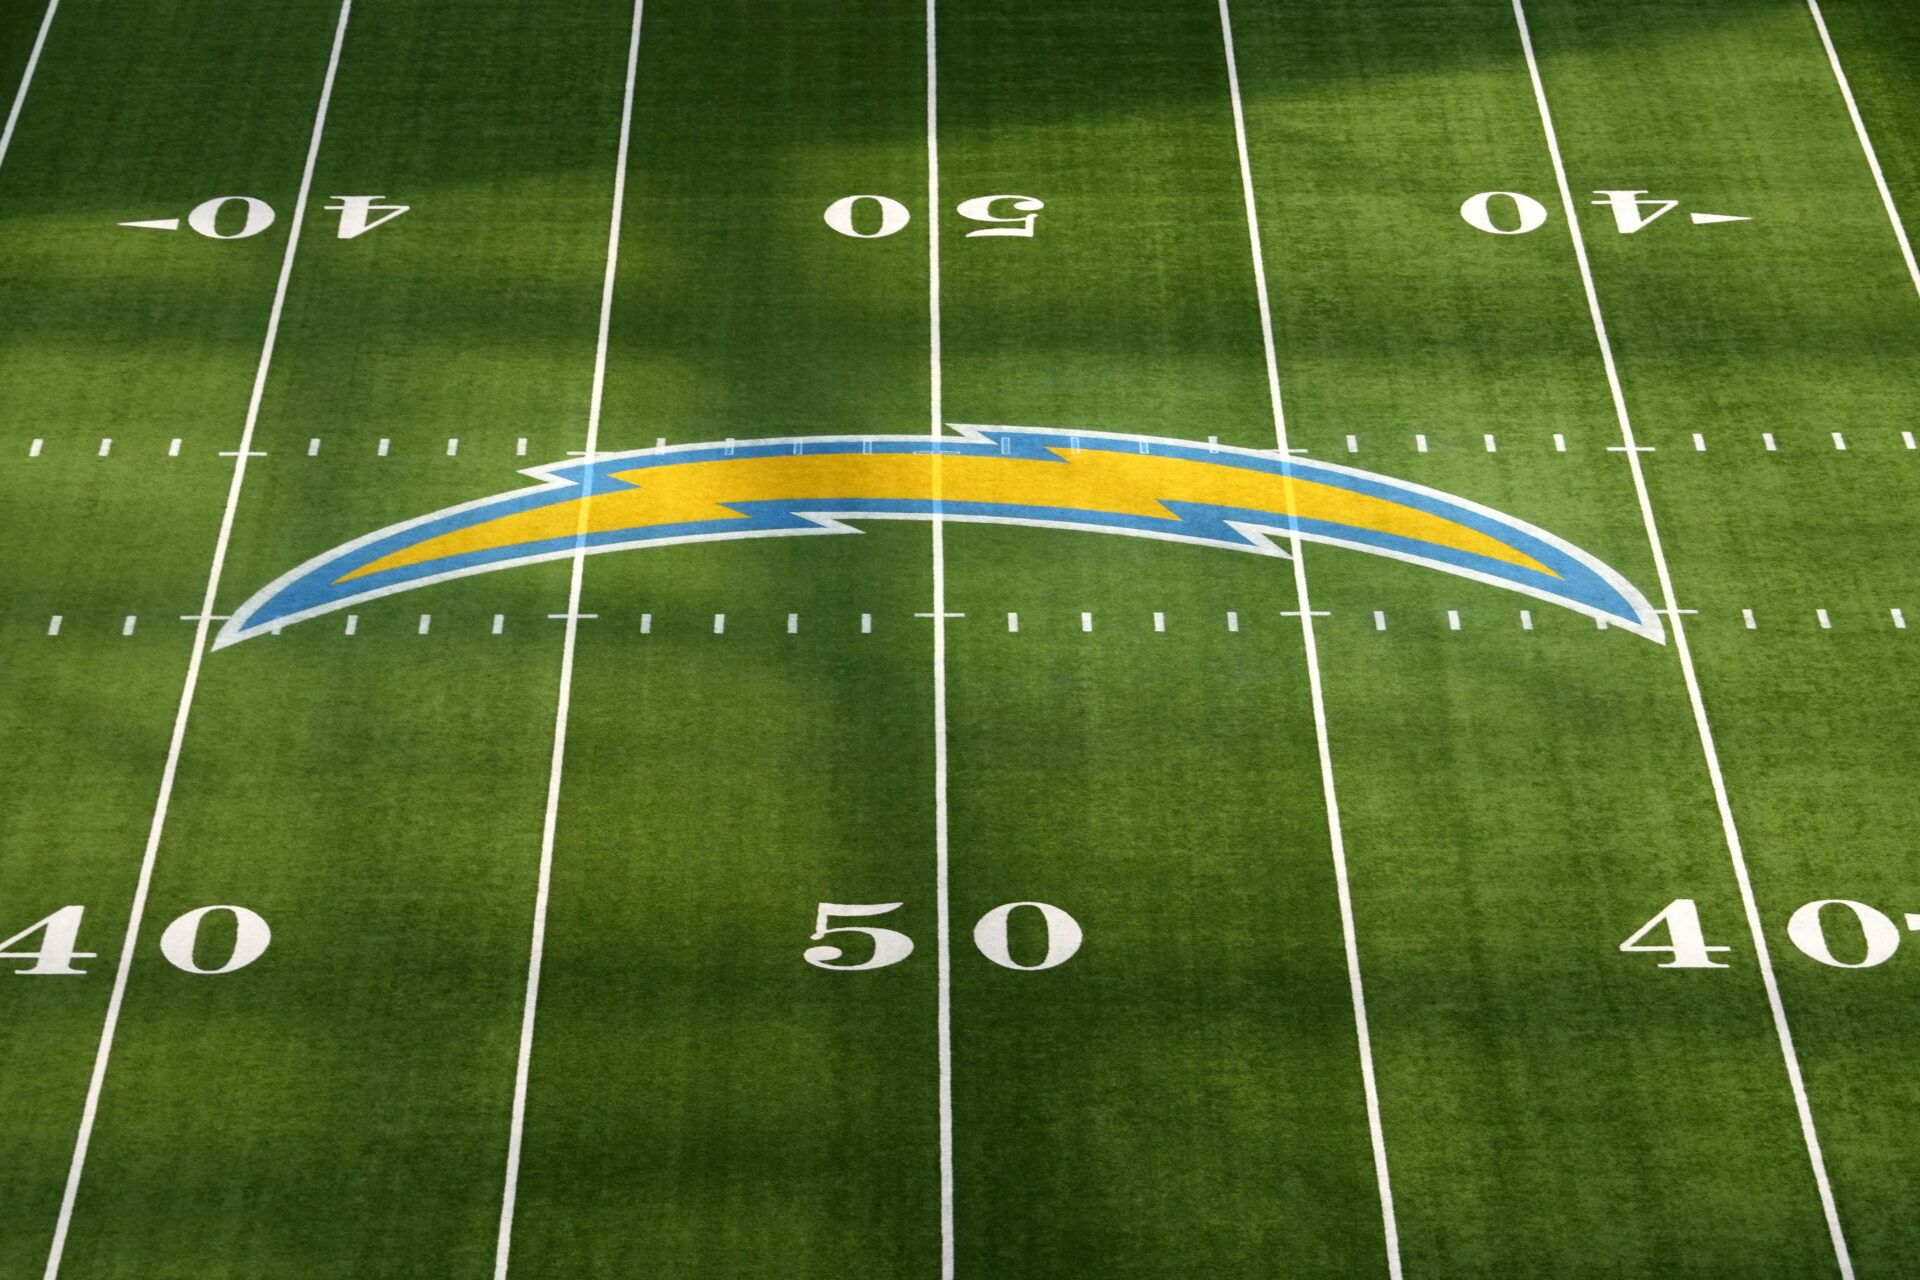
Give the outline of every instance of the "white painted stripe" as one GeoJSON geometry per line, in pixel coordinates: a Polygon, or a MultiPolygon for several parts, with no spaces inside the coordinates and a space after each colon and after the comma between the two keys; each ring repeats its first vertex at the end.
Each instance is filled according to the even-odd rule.
{"type": "Polygon", "coordinates": [[[49,32],[58,7],[59,0],[49,0],[3,128],[0,128],[0,167],[4,164],[49,32]]]}
{"type": "MultiPolygon", "coordinates": [[[[941,459],[936,452],[932,468],[933,518],[931,529],[934,717],[934,861],[936,928],[936,1015],[938,1162],[940,1204],[941,1280],[954,1280],[956,1223],[952,1086],[952,1030],[948,725],[946,639],[947,612],[944,557],[941,459]]],[[[925,117],[927,160],[926,218],[929,277],[928,304],[929,338],[930,435],[937,440],[943,433],[944,390],[942,346],[940,219],[942,209],[938,141],[938,44],[937,0],[925,0],[925,117]]]]}
{"type": "MultiPolygon", "coordinates": [[[[1328,826],[1360,1066],[1390,1280],[1399,1280],[1402,1275],[1397,1225],[1372,1050],[1338,797],[1335,783],[1313,612],[1311,605],[1302,544],[1296,530],[1289,532],[1289,543],[1328,826]]],[[[1228,0],[1218,0],[1231,106],[1263,346],[1267,387],[1277,447],[1284,456],[1288,443],[1256,196],[1228,0]]],[[[1376,613],[1376,625],[1384,629],[1384,614],[1376,613]]],[[[1290,491],[1287,508],[1294,509],[1290,491]]]]}
{"type": "Polygon", "coordinates": [[[1749,607],[1742,610],[1743,623],[1746,629],[1751,630],[1757,629],[1757,625],[1753,610],[1749,607]]]}
{"type": "Polygon", "coordinates": [[[870,634],[872,631],[872,615],[869,613],[862,613],[861,618],[860,629],[862,634],[870,634]]]}
{"type": "Polygon", "coordinates": [[[122,632],[123,637],[132,636],[135,632],[138,617],[131,615],[124,617],[122,632]]]}
{"type": "Polygon", "coordinates": [[[47,636],[59,636],[63,620],[63,615],[52,615],[47,632],[47,636]]]}
{"type": "Polygon", "coordinates": [[[725,614],[721,613],[716,613],[713,617],[713,634],[720,635],[725,633],[725,614]]]}
{"type": "Polygon", "coordinates": [[[1153,627],[1155,632],[1162,633],[1165,631],[1165,620],[1163,612],[1153,612],[1153,627]]]}
{"type": "Polygon", "coordinates": [[[1357,454],[1359,448],[1356,435],[1349,434],[1345,438],[1347,452],[1351,454],[1357,454]]]}
{"type": "Polygon", "coordinates": [[[111,438],[102,438],[98,450],[98,456],[104,458],[109,456],[113,442],[111,438]]]}
{"type": "Polygon", "coordinates": [[[1497,452],[1497,446],[1494,434],[1490,433],[1483,433],[1483,439],[1486,453],[1493,453],[1497,452]]]}
{"type": "Polygon", "coordinates": [[[1892,228],[1903,260],[1916,291],[1920,293],[1920,267],[1883,172],[1827,26],[1818,0],[1808,0],[1808,6],[1835,78],[1892,228]]]}
{"type": "Polygon", "coordinates": [[[297,194],[294,200],[288,234],[206,583],[187,668],[113,980],[44,1273],[44,1280],[57,1280],[129,979],[140,938],[140,933],[215,610],[215,606],[280,327],[348,25],[353,0],[342,0],[297,194]]]}
{"type": "Polygon", "coordinates": [[[1762,433],[1763,444],[1766,451],[1777,451],[1776,441],[1774,436],[1771,432],[1762,433]]]}
{"type": "Polygon", "coordinates": [[[1015,612],[1009,612],[1007,615],[1008,631],[1016,634],[1019,630],[1019,615],[1015,612]]]}
{"type": "Polygon", "coordinates": [[[1387,621],[1385,611],[1373,611],[1373,617],[1376,630],[1384,632],[1387,628],[1387,621]]]}
{"type": "Polygon", "coordinates": [[[347,636],[352,636],[357,633],[358,623],[358,616],[354,614],[349,614],[346,618],[343,634],[347,636]]]}
{"type": "Polygon", "coordinates": [[[1428,441],[1425,434],[1415,434],[1415,441],[1417,452],[1424,453],[1428,452],[1428,441]]]}
{"type": "Polygon", "coordinates": [[[1705,452],[1707,448],[1703,433],[1692,433],[1692,440],[1696,451],[1705,452]]]}
{"type": "Polygon", "coordinates": [[[517,438],[515,452],[517,456],[526,456],[528,449],[528,441],[526,437],[517,438]]]}
{"type": "Polygon", "coordinates": [[[1080,616],[1081,620],[1081,628],[1083,632],[1091,632],[1094,628],[1092,612],[1082,612],[1080,616]]]}
{"type": "Polygon", "coordinates": [[[44,443],[43,438],[35,438],[30,443],[28,454],[29,458],[36,458],[41,455],[44,443]]]}
{"type": "Polygon", "coordinates": [[[651,634],[652,624],[652,617],[651,613],[643,613],[641,618],[640,629],[641,634],[646,635],[651,634]]]}
{"type": "Polygon", "coordinates": [[[459,443],[458,438],[449,438],[446,447],[446,456],[452,457],[457,455],[459,443]]]}
{"type": "Polygon", "coordinates": [[[1239,618],[1237,612],[1233,611],[1229,611],[1226,616],[1227,630],[1232,633],[1237,633],[1239,630],[1239,618]]]}
{"type": "Polygon", "coordinates": [[[431,614],[424,613],[419,616],[417,633],[422,636],[429,634],[431,623],[431,614]]]}
{"type": "Polygon", "coordinates": [[[1901,432],[1904,445],[1908,450],[1913,450],[1920,447],[1916,442],[1914,433],[1910,430],[1906,430],[1901,432]]]}
{"type": "Polygon", "coordinates": [[[788,613],[787,618],[786,629],[788,634],[797,634],[799,629],[799,615],[796,613],[788,613]]]}
{"type": "Polygon", "coordinates": [[[307,456],[311,457],[319,454],[321,445],[321,441],[318,437],[309,439],[307,451],[307,456]]]}
{"type": "MultiPolygon", "coordinates": [[[[497,1280],[504,1280],[508,1273],[524,1131],[531,1058],[535,1036],[559,806],[561,795],[586,556],[585,538],[591,503],[590,480],[586,500],[580,503],[565,619],[547,791],[542,828],[523,1012],[515,1072],[494,1273],[497,1280]]],[[[624,207],[644,0],[634,0],[625,65],[625,78],[589,406],[583,456],[591,458],[597,454],[624,207]]],[[[723,615],[715,615],[716,633],[723,625],[723,615]]]]}
{"type": "Polygon", "coordinates": [[[169,443],[168,452],[168,457],[178,457],[183,443],[181,438],[172,438],[169,443]]]}
{"type": "Polygon", "coordinates": [[[1690,649],[1635,441],[1632,424],[1580,225],[1579,214],[1568,179],[1522,0],[1511,2],[1590,315],[1622,437],[1626,458],[1660,585],[1665,610],[1744,911],[1810,1163],[1839,1269],[1844,1280],[1853,1279],[1853,1270],[1765,932],[1690,649]]]}
{"type": "Polygon", "coordinates": [[[1898,629],[1906,629],[1907,623],[1902,609],[1897,607],[1890,610],[1893,626],[1898,629]]]}
{"type": "Polygon", "coordinates": [[[1839,451],[1844,451],[1848,448],[1843,435],[1840,431],[1833,431],[1831,435],[1835,449],[1839,451]]]}
{"type": "Polygon", "coordinates": [[[1458,632],[1461,628],[1460,613],[1456,610],[1447,610],[1447,616],[1449,629],[1458,632]]]}
{"type": "Polygon", "coordinates": [[[377,447],[377,456],[385,457],[389,455],[390,449],[390,439],[383,437],[379,439],[377,447]]]}
{"type": "Polygon", "coordinates": [[[1530,610],[1523,610],[1520,613],[1521,622],[1523,630],[1529,631],[1533,630],[1533,619],[1530,610]]]}
{"type": "Polygon", "coordinates": [[[502,634],[504,629],[504,614],[495,614],[492,619],[491,628],[491,634],[496,635],[502,634]]]}
{"type": "Polygon", "coordinates": [[[1816,616],[1819,626],[1823,629],[1831,629],[1830,617],[1827,609],[1819,607],[1816,611],[1816,616]]]}
{"type": "Polygon", "coordinates": [[[1553,438],[1555,452],[1566,453],[1566,443],[1564,434],[1560,433],[1554,433],[1553,438]]]}

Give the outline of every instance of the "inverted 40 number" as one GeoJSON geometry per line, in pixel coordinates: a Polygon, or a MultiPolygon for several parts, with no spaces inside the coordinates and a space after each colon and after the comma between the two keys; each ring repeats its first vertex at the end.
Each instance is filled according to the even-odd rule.
{"type": "MultiPolygon", "coordinates": [[[[912,214],[902,202],[883,195],[862,194],[843,197],[829,205],[823,213],[825,224],[838,233],[858,240],[890,237],[908,226],[912,214]]],[[[1005,194],[970,198],[955,206],[959,216],[985,225],[966,233],[967,238],[992,237],[1034,237],[1038,214],[1045,208],[1044,201],[1028,196],[1005,194]]]]}
{"type": "MultiPolygon", "coordinates": [[[[995,907],[979,919],[972,932],[975,945],[985,958],[1004,968],[1026,971],[1050,969],[1065,963],[1077,953],[1083,942],[1082,928],[1072,916],[1054,905],[1036,902],[1015,902],[995,907]],[[1022,963],[1013,957],[1009,937],[1010,922],[1015,912],[1024,909],[1039,913],[1047,938],[1044,954],[1037,963],[1022,963]]],[[[911,956],[915,945],[911,938],[898,930],[870,925],[833,923],[836,919],[877,917],[899,909],[902,902],[876,904],[819,904],[812,940],[818,942],[837,935],[862,935],[871,940],[866,959],[849,961],[847,950],[837,943],[806,948],[802,958],[817,968],[845,971],[873,970],[897,964],[911,956]]]]}
{"type": "MultiPolygon", "coordinates": [[[[1787,937],[1804,955],[1828,967],[1847,969],[1874,968],[1892,958],[1900,946],[1903,930],[1885,913],[1867,904],[1845,899],[1828,899],[1807,903],[1795,911],[1788,920],[1787,937]]],[[[1677,898],[1621,944],[1621,952],[1669,955],[1660,968],[1679,969],[1729,968],[1728,964],[1715,960],[1713,955],[1731,952],[1731,946],[1707,944],[1696,900],[1677,898]],[[1649,941],[1664,932],[1666,942],[1649,941]]],[[[1907,930],[1920,932],[1920,913],[1905,916],[1907,930]]]]}
{"type": "MultiPolygon", "coordinates": [[[[167,961],[184,972],[202,975],[228,974],[258,961],[271,942],[271,930],[263,918],[245,907],[220,904],[190,910],[169,923],[160,935],[159,949],[167,961]],[[201,930],[208,918],[222,913],[231,917],[233,937],[224,959],[207,955],[201,945],[201,930]]],[[[85,907],[69,904],[0,942],[0,961],[32,961],[30,965],[12,970],[21,976],[80,976],[89,971],[77,966],[74,961],[97,959],[97,953],[78,950],[85,907]]]]}
{"type": "MultiPolygon", "coordinates": [[[[185,225],[200,236],[218,240],[241,240],[259,236],[275,224],[277,214],[269,203],[251,196],[232,195],[210,198],[195,206],[185,217],[185,225]]],[[[338,239],[352,240],[410,211],[410,205],[386,203],[381,195],[334,196],[325,210],[339,215],[338,239]]],[[[183,219],[175,217],[121,222],[122,227],[167,231],[179,231],[183,219]]]]}

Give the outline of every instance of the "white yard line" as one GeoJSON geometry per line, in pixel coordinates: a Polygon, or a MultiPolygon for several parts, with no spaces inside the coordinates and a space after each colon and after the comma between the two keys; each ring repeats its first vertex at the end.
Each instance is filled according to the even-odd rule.
{"type": "Polygon", "coordinates": [[[1862,117],[1828,29],[1818,0],[1808,0],[1808,6],[1829,62],[1888,217],[1915,291],[1920,293],[1920,268],[1862,117]]]}
{"type": "Polygon", "coordinates": [[[4,124],[0,129],[0,166],[3,166],[37,68],[38,63],[59,4],[59,0],[49,0],[19,85],[4,124]]]}
{"type": "Polygon", "coordinates": [[[1571,191],[1522,0],[1511,1],[1591,318],[1623,440],[1622,454],[1627,461],[1661,589],[1665,616],[1673,638],[1729,854],[1840,1275],[1852,1280],[1853,1269],[1756,899],[1687,639],[1634,437],[1634,433],[1579,222],[1579,209],[1571,191]]]}
{"type": "Polygon", "coordinates": [[[60,1268],[135,953],[204,657],[235,518],[268,379],[349,21],[352,0],[342,0],[263,342],[202,601],[197,617],[192,647],[126,927],[44,1274],[45,1280],[55,1280],[60,1268]]]}
{"type": "MultiPolygon", "coordinates": [[[[953,1155],[950,905],[949,880],[948,720],[946,676],[946,601],[940,455],[933,456],[933,516],[931,528],[934,715],[935,886],[937,966],[937,1084],[942,1280],[952,1280],[955,1272],[955,1221],[953,1155]]],[[[929,275],[928,312],[929,316],[930,434],[936,441],[943,435],[943,403],[940,245],[941,204],[937,141],[938,101],[936,0],[926,0],[926,76],[927,220],[929,275]]]]}
{"type": "MultiPolygon", "coordinates": [[[[1334,774],[1314,622],[1301,540],[1290,532],[1289,541],[1301,627],[1346,960],[1389,1276],[1398,1280],[1402,1272],[1396,1215],[1375,1073],[1342,826],[1334,774]]],[[[1240,173],[1263,343],[1268,390],[1277,448],[1281,457],[1290,457],[1261,236],[1228,0],[1218,0],[1240,173]]],[[[1289,513],[1294,509],[1289,475],[1287,502],[1289,513]]]]}
{"type": "MultiPolygon", "coordinates": [[[[525,1115],[543,961],[557,825],[562,786],[586,554],[584,542],[591,503],[592,472],[588,468],[574,545],[546,800],[544,812],[522,1023],[518,1048],[494,1270],[495,1280],[502,1280],[508,1273],[525,1125],[525,1115]]],[[[590,464],[597,455],[622,226],[644,0],[634,0],[609,229],[583,458],[590,464]]]]}

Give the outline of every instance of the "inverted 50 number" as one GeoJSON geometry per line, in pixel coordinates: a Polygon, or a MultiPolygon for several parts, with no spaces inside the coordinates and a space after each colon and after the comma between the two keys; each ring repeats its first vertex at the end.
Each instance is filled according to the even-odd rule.
{"type": "MultiPolygon", "coordinates": [[[[975,947],[989,960],[1004,968],[1026,971],[1050,969],[1065,963],[1077,953],[1083,942],[1082,928],[1072,916],[1056,906],[1033,901],[1004,904],[985,913],[972,930],[975,947]],[[1021,964],[1012,957],[1009,941],[1009,924],[1014,912],[1025,908],[1039,913],[1045,927],[1047,942],[1044,957],[1036,964],[1021,964]]],[[[864,935],[871,940],[871,949],[864,961],[847,962],[847,950],[832,944],[808,948],[802,955],[806,962],[821,969],[852,971],[879,969],[900,963],[913,953],[915,944],[909,936],[897,930],[876,926],[831,923],[837,918],[878,917],[902,907],[902,902],[879,904],[819,904],[812,941],[820,941],[834,935],[864,935]]]]}

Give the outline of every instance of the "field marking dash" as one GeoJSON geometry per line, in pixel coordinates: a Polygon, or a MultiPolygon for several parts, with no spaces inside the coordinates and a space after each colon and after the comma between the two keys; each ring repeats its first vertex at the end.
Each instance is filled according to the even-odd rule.
{"type": "Polygon", "coordinates": [[[457,456],[459,444],[458,438],[449,438],[446,445],[446,456],[451,457],[457,456]]]}
{"type": "Polygon", "coordinates": [[[1832,431],[1831,436],[1834,447],[1837,451],[1847,451],[1847,445],[1843,433],[1839,431],[1832,431]]]}
{"type": "Polygon", "coordinates": [[[1376,631],[1384,632],[1387,628],[1387,620],[1385,612],[1377,610],[1372,613],[1376,631]]]}
{"type": "Polygon", "coordinates": [[[133,615],[128,615],[124,619],[121,633],[123,637],[129,637],[135,634],[137,622],[137,617],[133,615]]]}
{"type": "Polygon", "coordinates": [[[1692,434],[1692,440],[1694,447],[1697,452],[1705,452],[1707,448],[1706,442],[1703,433],[1696,432],[1692,434]]]}
{"type": "Polygon", "coordinates": [[[1554,433],[1553,437],[1554,451],[1560,453],[1564,453],[1567,451],[1566,440],[1563,433],[1554,433]]]}
{"type": "Polygon", "coordinates": [[[319,454],[321,446],[321,439],[317,438],[310,438],[306,452],[307,456],[313,457],[319,454]]]}
{"type": "MultiPolygon", "coordinates": [[[[1853,1280],[1853,1267],[1838,1212],[1760,912],[1682,619],[1677,613],[1669,618],[1673,646],[1680,666],[1717,809],[1799,1122],[1838,1268],[1844,1280],[1853,1280]]],[[[1512,7],[1589,312],[1620,430],[1633,485],[1665,603],[1669,609],[1677,608],[1675,590],[1638,452],[1633,450],[1633,427],[1565,166],[1527,20],[1524,0],[1512,0],[1512,7]]]]}
{"type": "Polygon", "coordinates": [[[417,634],[424,636],[429,634],[430,630],[432,615],[427,613],[422,613],[419,617],[417,634]]]}
{"type": "Polygon", "coordinates": [[[1897,629],[1906,629],[1907,624],[1902,608],[1895,607],[1890,610],[1891,619],[1893,626],[1897,629]]]}
{"type": "MultiPolygon", "coordinates": [[[[1374,1167],[1389,1280],[1401,1280],[1402,1272],[1396,1214],[1374,1063],[1357,934],[1317,645],[1316,631],[1301,537],[1295,527],[1288,536],[1329,836],[1360,1071],[1374,1167]]],[[[1276,443],[1284,452],[1288,440],[1262,239],[1233,34],[1229,0],[1217,0],[1234,133],[1247,226],[1250,259],[1262,337],[1266,381],[1276,443]]],[[[1291,473],[1286,476],[1288,510],[1293,509],[1291,473]]]]}
{"type": "Polygon", "coordinates": [[[1771,452],[1777,451],[1777,447],[1774,435],[1770,432],[1763,432],[1762,437],[1763,445],[1765,450],[1771,452]]]}
{"type": "Polygon", "coordinates": [[[1345,437],[1346,451],[1350,454],[1357,454],[1359,451],[1357,436],[1350,434],[1345,437]]]}
{"type": "Polygon", "coordinates": [[[1428,452],[1428,440],[1426,434],[1415,434],[1415,443],[1417,452],[1424,454],[1428,452]]]}
{"type": "Polygon", "coordinates": [[[725,625],[726,617],[724,613],[717,613],[713,615],[712,633],[716,635],[720,635],[725,633],[725,625]]]}
{"type": "Polygon", "coordinates": [[[1080,614],[1081,624],[1081,629],[1083,633],[1088,632],[1092,632],[1094,628],[1093,617],[1092,612],[1083,612],[1080,614]]]}
{"type": "Polygon", "coordinates": [[[491,635],[502,635],[504,628],[504,614],[495,614],[492,619],[491,626],[491,635]]]}
{"type": "Polygon", "coordinates": [[[653,615],[649,612],[641,614],[640,633],[643,635],[651,635],[653,615]]]}
{"type": "Polygon", "coordinates": [[[1522,609],[1520,615],[1522,629],[1526,631],[1532,631],[1534,628],[1533,618],[1530,610],[1522,609]]]}
{"type": "Polygon", "coordinates": [[[1741,612],[1745,629],[1752,630],[1757,630],[1757,623],[1755,618],[1754,611],[1750,608],[1743,608],[1741,612]]]}
{"type": "Polygon", "coordinates": [[[861,634],[871,634],[872,630],[872,613],[862,613],[860,617],[860,630],[861,634]]]}
{"type": "Polygon", "coordinates": [[[151,821],[143,852],[83,1106],[42,1280],[58,1278],[128,982],[140,940],[140,933],[207,644],[209,631],[271,366],[349,21],[352,0],[341,2],[291,219],[217,537],[151,821]]]}
{"type": "Polygon", "coordinates": [[[40,24],[18,87],[4,124],[0,131],[0,166],[4,165],[46,41],[57,11],[59,0],[49,0],[40,24]]]}
{"type": "Polygon", "coordinates": [[[1868,133],[1824,18],[1818,0],[1808,0],[1808,7],[1881,199],[1910,278],[1916,290],[1920,293],[1920,267],[1868,133]]]}
{"type": "Polygon", "coordinates": [[[1239,617],[1237,612],[1233,611],[1229,611],[1226,615],[1226,624],[1227,630],[1231,633],[1237,633],[1239,630],[1239,617]]]}
{"type": "Polygon", "coordinates": [[[1007,615],[1007,629],[1009,633],[1017,633],[1020,627],[1019,620],[1019,616],[1017,612],[1009,612],[1007,615]]]}
{"type": "MultiPolygon", "coordinates": [[[[588,477],[575,531],[564,632],[530,934],[530,947],[513,1087],[494,1269],[495,1280],[503,1280],[508,1275],[532,1055],[535,1034],[570,711],[572,684],[579,630],[593,469],[585,469],[588,477]]],[[[636,77],[644,0],[634,0],[625,64],[625,77],[608,228],[607,251],[601,291],[584,449],[589,458],[597,452],[602,411],[633,122],[636,77]]]]}
{"type": "Polygon", "coordinates": [[[104,458],[109,456],[113,442],[111,438],[102,438],[99,445],[97,456],[104,458]]]}
{"type": "Polygon", "coordinates": [[[797,634],[799,630],[799,616],[796,612],[787,614],[786,627],[787,634],[797,634]]]}
{"type": "Polygon", "coordinates": [[[60,634],[63,621],[63,615],[51,615],[48,629],[46,635],[56,637],[60,634]]]}
{"type": "Polygon", "coordinates": [[[1817,608],[1815,612],[1817,621],[1821,629],[1830,630],[1831,626],[1830,616],[1827,609],[1823,608],[1817,608]]]}
{"type": "Polygon", "coordinates": [[[343,634],[347,636],[353,636],[357,634],[359,618],[357,614],[348,614],[345,620],[345,624],[343,634]]]}
{"type": "Polygon", "coordinates": [[[1153,620],[1153,628],[1156,633],[1164,633],[1165,629],[1165,617],[1163,612],[1155,611],[1152,616],[1153,620]]]}
{"type": "Polygon", "coordinates": [[[1486,452],[1490,454],[1497,452],[1497,445],[1494,433],[1483,433],[1483,439],[1486,452]]]}
{"type": "Polygon", "coordinates": [[[1461,630],[1461,623],[1459,611],[1455,610],[1447,610],[1447,616],[1449,629],[1456,632],[1461,630]]]}
{"type": "Polygon", "coordinates": [[[1920,444],[1917,444],[1913,431],[1909,430],[1903,430],[1901,434],[1904,446],[1907,450],[1913,450],[1920,448],[1920,444]]]}
{"type": "Polygon", "coordinates": [[[181,438],[172,438],[169,443],[167,454],[170,457],[179,457],[183,442],[181,438]]]}
{"type": "Polygon", "coordinates": [[[522,457],[526,456],[528,451],[528,439],[525,437],[519,437],[516,441],[515,455],[522,457]]]}
{"type": "Polygon", "coordinates": [[[33,458],[40,457],[43,449],[44,441],[42,438],[35,438],[30,443],[28,451],[28,457],[33,458]]]}
{"type": "Polygon", "coordinates": [[[1904,922],[1905,926],[1908,931],[1920,932],[1920,913],[1906,913],[1904,916],[1904,922]]]}
{"type": "Polygon", "coordinates": [[[378,440],[376,452],[377,456],[384,457],[389,456],[390,448],[390,438],[383,437],[378,440]]]}

